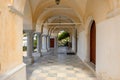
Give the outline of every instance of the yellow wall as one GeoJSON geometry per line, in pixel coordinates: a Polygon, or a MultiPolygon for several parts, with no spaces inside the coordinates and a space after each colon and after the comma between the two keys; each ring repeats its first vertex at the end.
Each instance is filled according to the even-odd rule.
{"type": "Polygon", "coordinates": [[[19,16],[9,11],[8,4],[11,2],[8,0],[0,0],[0,3],[3,3],[1,4],[0,5],[0,13],[1,11],[0,18],[0,74],[1,74],[11,69],[12,69],[18,65],[22,63],[22,37],[23,27],[22,27],[23,25],[22,18],[19,16]]]}

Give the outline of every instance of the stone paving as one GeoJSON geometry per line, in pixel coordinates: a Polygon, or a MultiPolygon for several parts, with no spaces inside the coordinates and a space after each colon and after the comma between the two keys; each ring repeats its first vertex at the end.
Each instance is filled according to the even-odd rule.
{"type": "Polygon", "coordinates": [[[42,58],[41,56],[39,59],[37,59],[35,63],[31,65],[27,65],[27,76],[28,80],[97,80],[96,77],[92,71],[88,69],[76,55],[68,55],[66,54],[66,50],[61,48],[62,49],[59,49],[56,51],[53,50],[48,53],[44,53],[42,58]]]}

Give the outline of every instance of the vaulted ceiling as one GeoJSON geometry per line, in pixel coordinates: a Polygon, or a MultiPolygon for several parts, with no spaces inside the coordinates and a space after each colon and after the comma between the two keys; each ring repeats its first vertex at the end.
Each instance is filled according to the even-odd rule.
{"type": "MultiPolygon", "coordinates": [[[[84,17],[87,17],[91,15],[95,16],[96,19],[96,12],[100,17],[99,19],[98,17],[98,21],[105,19],[105,17],[104,17],[108,12],[110,7],[108,5],[110,0],[90,0],[92,1],[88,0],[60,0],[60,4],[58,6],[55,1],[56,0],[27,0],[26,5],[24,10],[25,16],[25,20],[24,18],[25,22],[24,20],[25,25],[30,26],[31,24],[32,22],[32,24],[31,28],[37,26],[35,25],[40,25],[40,26],[44,25],[44,23],[72,23],[76,24],[75,23],[80,25],[80,24],[84,22],[82,21],[86,18],[84,17]],[[103,11],[105,12],[101,14],[100,12],[101,12],[103,11]],[[93,11],[96,11],[94,14],[93,11]]],[[[55,25],[52,24],[54,28],[55,27],[57,26],[54,24],[55,25]]],[[[47,27],[50,28],[50,26],[47,27]]],[[[97,19],[95,20],[97,21],[97,19]]]]}

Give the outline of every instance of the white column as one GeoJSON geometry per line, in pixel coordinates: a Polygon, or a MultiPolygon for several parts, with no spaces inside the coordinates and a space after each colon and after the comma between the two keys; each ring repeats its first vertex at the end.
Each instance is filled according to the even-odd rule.
{"type": "Polygon", "coordinates": [[[70,34],[70,41],[69,48],[71,51],[72,46],[71,48],[72,44],[72,34],[70,34]]]}
{"type": "Polygon", "coordinates": [[[49,52],[50,48],[50,36],[48,34],[47,39],[47,49],[49,52]]]}
{"type": "Polygon", "coordinates": [[[27,64],[30,64],[34,62],[33,55],[32,57],[33,49],[33,32],[34,31],[31,30],[27,31],[27,56],[25,57],[25,61],[23,61],[27,64]]]}
{"type": "Polygon", "coordinates": [[[72,35],[72,51],[76,53],[77,47],[77,40],[76,29],[75,29],[72,35]]]}
{"type": "Polygon", "coordinates": [[[37,53],[41,54],[39,55],[42,56],[41,49],[42,41],[42,37],[40,32],[35,33],[37,34],[37,53]]]}
{"type": "Polygon", "coordinates": [[[47,52],[47,35],[42,35],[42,50],[40,51],[44,52],[47,52]]]}
{"type": "Polygon", "coordinates": [[[55,47],[57,50],[58,46],[57,41],[57,37],[54,38],[55,47]]]}

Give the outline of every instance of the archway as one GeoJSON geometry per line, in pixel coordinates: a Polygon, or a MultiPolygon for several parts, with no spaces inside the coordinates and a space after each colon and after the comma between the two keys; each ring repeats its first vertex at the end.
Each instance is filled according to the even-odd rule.
{"type": "Polygon", "coordinates": [[[91,26],[90,33],[90,62],[94,63],[95,65],[96,63],[96,27],[95,22],[94,20],[91,26]]]}
{"type": "Polygon", "coordinates": [[[71,44],[70,40],[71,42],[70,37],[70,35],[68,31],[63,30],[59,32],[57,36],[58,38],[58,47],[66,47],[70,48],[71,44]]]}

